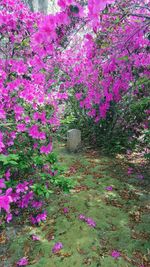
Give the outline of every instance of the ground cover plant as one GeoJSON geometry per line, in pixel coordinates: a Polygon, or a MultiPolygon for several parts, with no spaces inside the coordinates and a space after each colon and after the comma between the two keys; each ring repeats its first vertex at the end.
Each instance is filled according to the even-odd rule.
{"type": "MultiPolygon", "coordinates": [[[[147,189],[143,186],[148,186],[147,179],[141,171],[142,165],[135,172],[131,165],[127,171],[128,189],[123,182],[116,179],[110,175],[103,191],[99,187],[98,177],[102,175],[98,165],[92,165],[95,169],[94,173],[88,170],[89,158],[82,154],[84,161],[77,161],[78,168],[65,163],[68,157],[63,155],[64,161],[64,167],[60,159],[60,150],[56,153],[53,142],[58,136],[62,139],[68,128],[77,127],[82,130],[84,141],[90,141],[94,145],[104,147],[107,152],[127,152],[128,157],[135,148],[149,161],[150,134],[149,128],[150,108],[150,94],[149,90],[150,34],[149,30],[150,20],[150,7],[147,0],[140,1],[136,0],[127,1],[107,0],[103,1],[97,0],[80,1],[68,0],[58,0],[59,11],[54,14],[45,15],[40,13],[33,13],[23,1],[13,0],[0,0],[0,154],[0,207],[1,217],[0,221],[1,233],[0,240],[3,245],[8,238],[11,224],[22,225],[25,221],[25,227],[19,229],[20,239],[16,243],[15,251],[19,249],[17,243],[28,243],[25,237],[41,243],[41,237],[33,233],[29,238],[24,232],[42,227],[46,235],[48,220],[56,222],[56,238],[54,233],[45,239],[52,242],[50,246],[42,241],[45,246],[40,247],[38,260],[30,256],[31,249],[25,249],[24,253],[18,252],[18,260],[15,253],[11,259],[1,257],[3,262],[10,260],[11,266],[20,266],[44,264],[48,266],[49,250],[52,244],[52,266],[62,264],[74,265],[74,258],[77,254],[72,258],[72,252],[62,252],[65,246],[58,237],[61,233],[61,223],[56,211],[61,212],[66,220],[64,223],[66,242],[72,239],[72,234],[77,228],[80,237],[80,230],[85,229],[86,234],[91,236],[93,254],[75,261],[76,266],[88,265],[99,266],[126,266],[142,266],[147,267],[149,263],[148,247],[147,214],[148,206],[144,207],[144,214],[141,215],[136,203],[148,198],[147,189]],[[116,237],[107,232],[107,221],[113,213],[121,223],[116,237]],[[127,216],[119,210],[123,207],[129,211],[135,203],[135,211],[127,216]],[[98,209],[107,211],[103,223],[96,213],[98,209]],[[69,207],[60,205],[70,195],[71,215],[69,207]],[[92,198],[94,202],[99,201],[103,203],[100,207],[95,204],[88,205],[87,198],[92,198]],[[80,191],[79,207],[81,201],[81,209],[71,205],[74,198],[77,202],[80,191]],[[65,227],[70,227],[69,218],[74,225],[69,236],[65,227]],[[99,235],[102,243],[102,232],[106,233],[104,244],[98,245],[99,235]],[[128,251],[124,248],[127,244],[134,243],[128,251]],[[144,242],[130,240],[133,234],[136,240],[144,239],[144,242]],[[82,185],[82,174],[88,177],[82,185]],[[100,192],[101,196],[98,201],[94,197],[100,192]],[[137,179],[141,189],[135,188],[137,179]],[[137,228],[128,216],[133,218],[134,222],[138,224],[137,228]],[[92,189],[91,197],[86,194],[92,189]],[[38,263],[41,256],[44,263],[38,263]],[[94,232],[86,232],[87,227],[94,232]],[[67,167],[72,168],[68,174],[67,167]],[[120,236],[121,230],[126,232],[120,236]],[[96,182],[98,189],[94,188],[96,182]],[[67,264],[65,258],[69,258],[67,264]],[[104,192],[109,193],[106,197],[104,192]]],[[[87,255],[84,250],[76,248],[80,255],[87,255]]],[[[104,157],[97,158],[97,162],[103,161],[104,157]]],[[[4,248],[8,252],[9,241],[4,248]]],[[[104,185],[107,179],[107,170],[104,179],[104,185]]],[[[84,235],[87,246],[91,246],[84,235]]],[[[122,178],[122,171],[118,179],[122,178]]]]}

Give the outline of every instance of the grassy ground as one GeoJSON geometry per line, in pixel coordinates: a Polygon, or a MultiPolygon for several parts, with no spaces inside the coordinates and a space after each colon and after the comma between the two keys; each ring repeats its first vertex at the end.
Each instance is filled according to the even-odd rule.
{"type": "Polygon", "coordinates": [[[25,256],[29,258],[29,267],[80,267],[84,266],[99,267],[138,267],[142,266],[146,267],[150,266],[150,218],[149,214],[150,210],[150,199],[148,183],[148,175],[144,172],[144,179],[139,179],[135,170],[131,176],[127,175],[127,166],[123,164],[120,160],[101,155],[94,151],[90,150],[86,152],[77,154],[68,154],[63,146],[57,147],[61,164],[67,166],[68,170],[65,175],[76,182],[75,188],[68,194],[58,192],[58,195],[52,195],[47,204],[48,217],[46,222],[38,227],[32,227],[27,224],[19,225],[11,224],[1,233],[0,237],[1,249],[2,255],[0,259],[0,266],[5,267],[14,267],[19,259],[25,256]],[[87,217],[91,217],[96,223],[96,227],[92,228],[78,218],[79,214],[83,214],[87,217]],[[56,242],[62,242],[63,248],[60,253],[56,255],[52,253],[52,248],[56,242]],[[119,251],[121,256],[115,260],[111,255],[113,250],[119,251]],[[40,241],[34,241],[30,238],[32,234],[36,234],[40,237],[40,241]],[[64,215],[63,208],[68,207],[69,212],[64,215]],[[106,186],[112,186],[112,191],[106,191],[106,186]]]}

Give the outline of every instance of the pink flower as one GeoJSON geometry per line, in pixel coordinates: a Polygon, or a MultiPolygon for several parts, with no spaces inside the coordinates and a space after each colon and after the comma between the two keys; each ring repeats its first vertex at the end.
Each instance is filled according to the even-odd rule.
{"type": "Polygon", "coordinates": [[[15,106],[14,108],[14,112],[18,115],[22,115],[24,112],[24,108],[21,106],[15,106]]]}
{"type": "Polygon", "coordinates": [[[32,240],[36,241],[40,241],[40,237],[36,235],[32,235],[32,240]]]}
{"type": "Polygon", "coordinates": [[[63,210],[63,212],[66,213],[64,214],[69,213],[69,209],[65,207],[63,210]]]}
{"type": "Polygon", "coordinates": [[[18,124],[17,126],[17,130],[18,132],[22,132],[26,131],[26,125],[24,124],[18,124]]]}
{"type": "Polygon", "coordinates": [[[0,179],[0,188],[6,188],[5,181],[4,179],[0,179]]]}
{"type": "Polygon", "coordinates": [[[35,218],[32,216],[30,216],[30,221],[32,224],[36,224],[37,223],[36,218],[35,218]]]}
{"type": "Polygon", "coordinates": [[[96,222],[91,218],[86,218],[86,220],[85,220],[87,224],[91,227],[95,228],[96,226],[96,222]]]}
{"type": "Polygon", "coordinates": [[[55,244],[52,249],[52,252],[55,253],[59,252],[63,247],[62,243],[60,242],[59,242],[55,244]]]}
{"type": "Polygon", "coordinates": [[[24,257],[20,259],[17,263],[18,266],[27,266],[28,264],[28,259],[25,257],[24,257]]]}
{"type": "Polygon", "coordinates": [[[133,173],[133,168],[129,167],[128,170],[127,174],[128,172],[128,176],[129,175],[133,173]]]}
{"type": "Polygon", "coordinates": [[[114,250],[113,252],[112,250],[111,256],[116,259],[119,257],[120,257],[120,252],[116,250],[114,250]]]}
{"type": "Polygon", "coordinates": [[[37,223],[40,223],[41,221],[45,221],[47,217],[47,214],[45,210],[43,213],[37,215],[36,218],[37,223]]]}
{"type": "Polygon", "coordinates": [[[8,215],[7,213],[6,220],[8,224],[12,219],[12,214],[10,212],[8,215]]]}
{"type": "Polygon", "coordinates": [[[91,218],[87,218],[82,214],[80,214],[79,217],[79,219],[85,222],[91,227],[95,228],[96,226],[96,222],[91,218]]]}
{"type": "Polygon", "coordinates": [[[2,109],[0,109],[0,119],[5,119],[6,117],[6,112],[2,109]]]}
{"type": "Polygon", "coordinates": [[[79,217],[80,220],[85,221],[86,217],[82,214],[80,214],[79,217]]]}
{"type": "Polygon", "coordinates": [[[36,149],[38,146],[38,144],[36,143],[34,144],[33,145],[33,149],[36,149]]]}
{"type": "Polygon", "coordinates": [[[31,136],[33,138],[37,138],[38,139],[39,138],[39,134],[38,127],[37,125],[32,125],[34,126],[30,127],[29,132],[29,136],[31,136]]]}
{"type": "Polygon", "coordinates": [[[46,146],[42,146],[40,149],[40,152],[43,153],[47,154],[51,153],[53,146],[52,148],[52,143],[50,143],[46,146]]]}
{"type": "Polygon", "coordinates": [[[77,100],[80,100],[82,97],[82,93],[76,93],[75,96],[77,100]]]}
{"type": "Polygon", "coordinates": [[[37,209],[42,207],[43,204],[42,201],[33,201],[32,203],[32,207],[37,209]]]}
{"type": "Polygon", "coordinates": [[[6,212],[9,212],[10,208],[10,202],[12,202],[12,198],[10,196],[4,195],[5,196],[0,196],[0,212],[2,207],[6,212]]]}
{"type": "Polygon", "coordinates": [[[137,178],[142,180],[143,178],[144,180],[144,176],[142,174],[138,174],[137,177],[137,178]]]}
{"type": "Polygon", "coordinates": [[[41,222],[41,221],[45,221],[47,217],[47,214],[45,210],[43,213],[37,215],[36,217],[30,216],[30,220],[32,224],[37,224],[41,222]]]}
{"type": "Polygon", "coordinates": [[[29,118],[28,116],[24,118],[25,123],[30,123],[30,116],[29,118]]]}
{"type": "Polygon", "coordinates": [[[16,193],[18,193],[22,192],[22,193],[28,190],[28,182],[24,182],[24,183],[21,184],[21,183],[16,186],[16,193]]]}
{"type": "Polygon", "coordinates": [[[111,186],[107,186],[105,189],[108,191],[112,191],[113,189],[113,187],[111,186]]]}
{"type": "Polygon", "coordinates": [[[10,170],[11,169],[8,169],[5,174],[6,181],[7,179],[8,181],[11,175],[10,170]]]}

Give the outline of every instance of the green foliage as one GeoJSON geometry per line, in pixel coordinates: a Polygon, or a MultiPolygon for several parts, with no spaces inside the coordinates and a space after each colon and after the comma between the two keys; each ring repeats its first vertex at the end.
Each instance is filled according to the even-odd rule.
{"type": "Polygon", "coordinates": [[[50,163],[51,164],[53,164],[57,162],[57,157],[56,153],[52,152],[52,153],[47,155],[46,157],[46,161],[50,163]]]}
{"type": "Polygon", "coordinates": [[[32,186],[31,187],[36,195],[40,197],[44,197],[49,198],[50,194],[54,193],[53,192],[53,191],[47,188],[47,186],[41,183],[36,183],[32,186]]]}
{"type": "Polygon", "coordinates": [[[15,154],[10,154],[6,156],[6,155],[1,154],[0,157],[0,163],[1,165],[9,167],[18,165],[19,156],[15,154]]]}
{"type": "Polygon", "coordinates": [[[60,187],[65,193],[69,193],[70,189],[71,189],[75,186],[75,182],[71,179],[67,178],[63,176],[59,176],[61,175],[57,176],[52,179],[52,183],[56,186],[60,187]]]}

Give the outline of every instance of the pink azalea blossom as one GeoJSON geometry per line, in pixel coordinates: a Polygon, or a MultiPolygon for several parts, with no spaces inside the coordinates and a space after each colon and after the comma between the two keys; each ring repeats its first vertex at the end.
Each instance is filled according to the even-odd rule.
{"type": "Polygon", "coordinates": [[[11,196],[3,195],[5,196],[0,196],[0,212],[2,207],[6,212],[8,212],[10,211],[10,204],[12,201],[12,200],[11,196]]]}
{"type": "Polygon", "coordinates": [[[127,174],[128,172],[128,176],[129,175],[133,173],[133,168],[129,167],[128,170],[127,174]]]}
{"type": "Polygon", "coordinates": [[[7,179],[8,181],[11,175],[10,170],[11,169],[8,169],[5,174],[6,181],[7,179]]]}
{"type": "Polygon", "coordinates": [[[112,191],[113,189],[113,187],[111,186],[107,186],[105,189],[108,191],[112,191]]]}
{"type": "Polygon", "coordinates": [[[142,180],[143,178],[144,180],[144,176],[142,174],[138,174],[137,177],[137,178],[142,180]]]}
{"type": "Polygon", "coordinates": [[[27,266],[28,264],[28,259],[25,257],[24,257],[20,259],[17,263],[18,266],[27,266]]]}
{"type": "Polygon", "coordinates": [[[45,221],[47,217],[47,214],[45,210],[43,213],[37,215],[36,218],[37,223],[40,223],[41,221],[45,221]]]}
{"type": "Polygon", "coordinates": [[[40,241],[40,237],[36,235],[32,235],[32,240],[36,241],[40,241]]]}
{"type": "Polygon", "coordinates": [[[24,124],[18,124],[17,127],[17,131],[20,132],[25,132],[26,130],[26,125],[24,124]]]}
{"type": "Polygon", "coordinates": [[[58,252],[63,248],[63,244],[60,242],[57,243],[53,246],[52,251],[54,254],[58,252]]]}
{"type": "Polygon", "coordinates": [[[96,226],[96,222],[91,218],[86,218],[86,220],[85,220],[87,224],[91,227],[95,228],[96,226]]]}
{"type": "Polygon", "coordinates": [[[37,209],[42,207],[43,203],[42,201],[33,201],[32,203],[32,207],[37,209]]]}
{"type": "Polygon", "coordinates": [[[111,256],[116,259],[120,257],[120,252],[116,250],[114,250],[113,252],[112,250],[111,256]]]}
{"type": "Polygon", "coordinates": [[[48,154],[52,152],[53,146],[52,148],[52,143],[50,143],[46,146],[42,146],[40,149],[40,152],[43,153],[48,154]]]}
{"type": "Polygon", "coordinates": [[[79,217],[79,219],[85,221],[86,217],[82,214],[80,214],[79,217]]]}
{"type": "Polygon", "coordinates": [[[82,214],[80,214],[79,217],[79,219],[85,222],[91,227],[95,228],[96,226],[96,222],[91,218],[87,218],[82,214]]]}
{"type": "Polygon", "coordinates": [[[0,179],[0,188],[6,188],[5,181],[4,179],[0,179]]]}
{"type": "Polygon", "coordinates": [[[63,207],[63,211],[66,215],[66,213],[69,213],[69,209],[65,207],[64,209],[63,207]]]}
{"type": "Polygon", "coordinates": [[[6,220],[8,224],[12,219],[12,214],[10,212],[8,215],[7,213],[6,220]]]}

